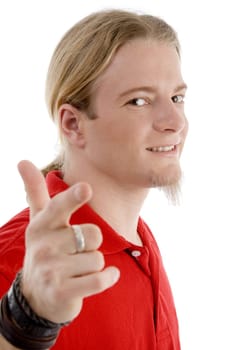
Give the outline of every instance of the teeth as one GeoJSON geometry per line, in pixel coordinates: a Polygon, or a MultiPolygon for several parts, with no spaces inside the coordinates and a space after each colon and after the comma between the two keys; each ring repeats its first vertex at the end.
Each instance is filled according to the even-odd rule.
{"type": "Polygon", "coordinates": [[[171,146],[163,146],[148,148],[150,151],[157,152],[166,152],[174,150],[175,146],[173,145],[171,146]]]}

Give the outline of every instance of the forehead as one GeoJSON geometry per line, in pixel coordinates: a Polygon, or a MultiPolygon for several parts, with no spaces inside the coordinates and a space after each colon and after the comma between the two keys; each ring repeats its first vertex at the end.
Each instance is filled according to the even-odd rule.
{"type": "Polygon", "coordinates": [[[117,94],[122,93],[124,89],[130,89],[141,85],[142,86],[169,87],[173,85],[180,85],[183,81],[180,66],[180,59],[175,47],[170,44],[159,42],[155,40],[146,40],[138,39],[126,44],[117,51],[110,64],[98,79],[95,84],[95,91],[101,90],[106,91],[112,90],[117,94]]]}

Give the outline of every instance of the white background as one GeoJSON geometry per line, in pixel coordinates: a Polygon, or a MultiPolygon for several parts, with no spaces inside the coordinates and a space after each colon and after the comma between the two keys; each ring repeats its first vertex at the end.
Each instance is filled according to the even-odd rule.
{"type": "Polygon", "coordinates": [[[143,209],[142,214],[153,230],[160,247],[175,297],[180,324],[182,345],[184,350],[233,350],[233,264],[231,236],[233,232],[232,213],[233,180],[232,159],[232,141],[233,127],[232,102],[233,60],[232,45],[233,27],[231,1],[192,1],[186,0],[136,1],[124,0],[88,1],[56,0],[38,1],[20,0],[0,2],[0,155],[1,159],[0,206],[0,225],[26,205],[23,186],[16,169],[17,162],[22,159],[30,159],[39,167],[48,163],[55,155],[57,138],[55,128],[48,117],[44,101],[44,85],[47,67],[53,50],[65,31],[86,14],[98,9],[113,7],[139,10],[164,17],[178,32],[182,46],[183,75],[189,87],[186,103],[186,111],[190,125],[190,132],[182,159],[184,172],[183,195],[181,205],[177,207],[170,206],[162,194],[152,191],[143,209]]]}

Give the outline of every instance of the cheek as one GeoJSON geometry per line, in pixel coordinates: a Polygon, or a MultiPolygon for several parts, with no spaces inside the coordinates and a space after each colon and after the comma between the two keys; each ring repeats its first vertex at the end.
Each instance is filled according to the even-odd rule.
{"type": "Polygon", "coordinates": [[[117,129],[113,124],[109,123],[108,125],[99,125],[91,131],[88,135],[87,149],[85,149],[91,153],[91,154],[96,156],[97,158],[101,157],[105,157],[109,154],[113,155],[121,149],[121,145],[123,137],[120,131],[116,130],[117,129]]]}
{"type": "Polygon", "coordinates": [[[186,117],[185,116],[185,120],[184,135],[184,140],[186,138],[188,133],[189,127],[189,123],[186,117]]]}
{"type": "Polygon", "coordinates": [[[93,138],[97,138],[99,142],[107,144],[115,144],[119,143],[119,144],[127,142],[127,140],[131,139],[132,141],[134,138],[134,132],[130,124],[123,122],[118,118],[118,120],[113,120],[102,124],[97,126],[97,128],[92,132],[93,138]]]}

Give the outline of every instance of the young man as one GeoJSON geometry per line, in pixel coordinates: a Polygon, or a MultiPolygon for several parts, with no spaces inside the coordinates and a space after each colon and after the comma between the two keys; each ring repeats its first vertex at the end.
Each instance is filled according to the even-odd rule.
{"type": "Polygon", "coordinates": [[[180,350],[178,324],[172,295],[157,245],[151,232],[139,215],[144,200],[151,187],[159,187],[175,199],[181,176],[179,160],[185,140],[188,127],[184,112],[184,99],[186,88],[180,69],[179,43],[175,31],[160,18],[114,10],[96,13],[85,18],[68,31],[55,50],[49,69],[47,83],[47,100],[50,113],[58,126],[63,146],[61,154],[44,172],[46,179],[34,165],[26,160],[19,163],[19,171],[24,181],[30,208],[23,211],[0,229],[1,252],[0,275],[1,310],[0,325],[0,341],[1,349],[118,349],[143,349],[180,350]]]}

